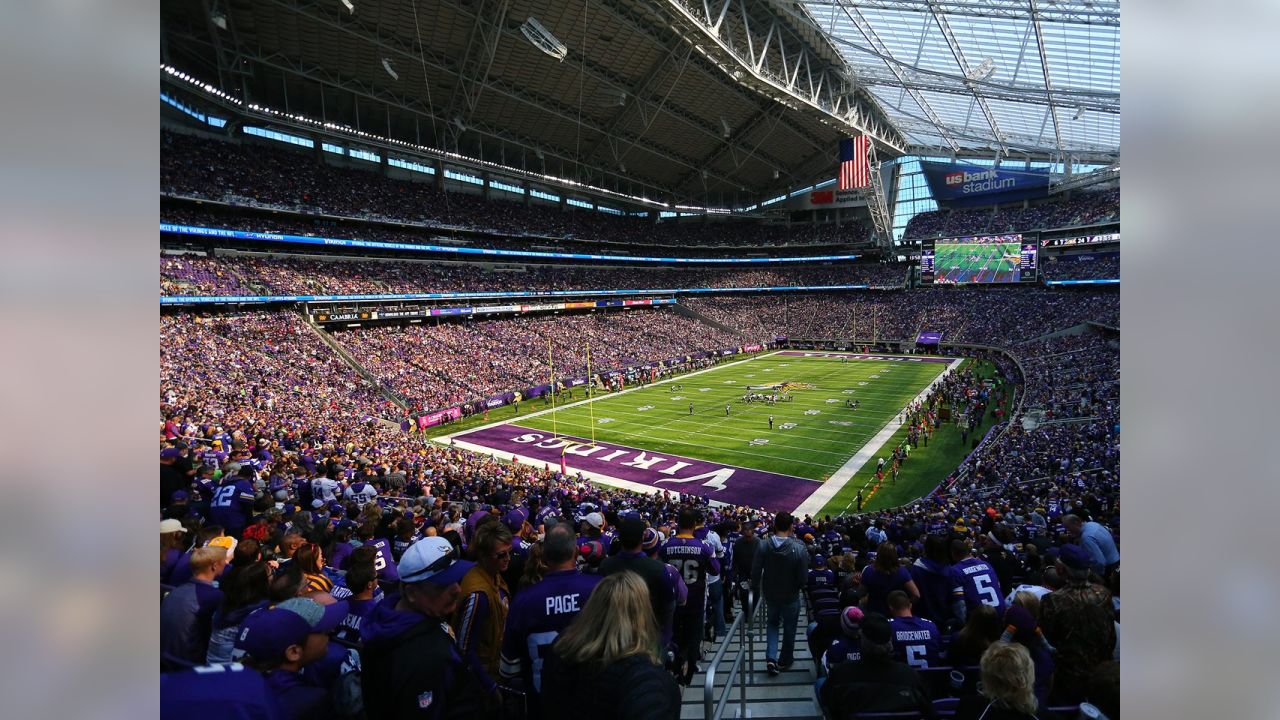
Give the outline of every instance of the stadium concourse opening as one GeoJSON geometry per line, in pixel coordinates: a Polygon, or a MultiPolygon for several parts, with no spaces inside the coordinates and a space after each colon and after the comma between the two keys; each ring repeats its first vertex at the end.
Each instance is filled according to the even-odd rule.
{"type": "Polygon", "coordinates": [[[1118,718],[1120,236],[1117,4],[1109,0],[975,18],[972,8],[934,4],[928,20],[907,3],[728,3],[709,16],[675,3],[342,3],[162,4],[160,254],[161,716],[373,720],[404,717],[539,720],[572,711],[595,718],[1020,718],[1118,718]]]}

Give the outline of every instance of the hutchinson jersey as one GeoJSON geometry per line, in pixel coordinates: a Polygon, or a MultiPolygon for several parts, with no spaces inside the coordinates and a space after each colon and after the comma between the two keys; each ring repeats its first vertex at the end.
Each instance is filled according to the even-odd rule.
{"type": "Polygon", "coordinates": [[[688,589],[688,601],[678,612],[702,613],[705,606],[707,586],[707,575],[719,575],[719,563],[714,556],[714,551],[706,541],[695,538],[671,537],[659,551],[658,558],[662,561],[673,566],[680,574],[688,589]]]}
{"type": "Polygon", "coordinates": [[[971,610],[981,604],[996,608],[998,614],[1003,614],[1004,610],[1003,594],[996,573],[986,561],[972,557],[961,561],[952,566],[949,573],[953,585],[952,600],[963,598],[966,608],[971,610]]]}

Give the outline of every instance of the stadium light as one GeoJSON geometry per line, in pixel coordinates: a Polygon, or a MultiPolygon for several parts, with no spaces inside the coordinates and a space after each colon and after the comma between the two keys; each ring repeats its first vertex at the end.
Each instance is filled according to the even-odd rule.
{"type": "Polygon", "coordinates": [[[1079,106],[1075,114],[1072,119],[1077,120],[1081,119],[1085,111],[1084,106],[1079,106]]]}
{"type": "Polygon", "coordinates": [[[398,75],[393,68],[389,59],[387,58],[382,58],[381,62],[384,69],[394,80],[398,80],[399,76],[398,75]]]}
{"type": "Polygon", "coordinates": [[[534,17],[529,17],[520,27],[521,32],[530,43],[543,52],[559,61],[563,61],[567,56],[567,47],[538,21],[534,17]]]}
{"type": "Polygon", "coordinates": [[[348,9],[349,13],[353,14],[355,7],[350,0],[340,0],[343,5],[348,9]]]}

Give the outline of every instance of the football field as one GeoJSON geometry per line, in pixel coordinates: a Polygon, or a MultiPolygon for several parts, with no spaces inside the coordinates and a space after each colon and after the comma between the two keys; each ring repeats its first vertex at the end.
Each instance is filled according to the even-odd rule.
{"type": "Polygon", "coordinates": [[[1020,276],[1021,242],[968,243],[960,242],[935,245],[935,282],[948,283],[970,283],[1017,282],[1020,276]]]}
{"type": "Polygon", "coordinates": [[[948,358],[869,356],[846,353],[783,351],[688,374],[645,387],[583,400],[583,388],[576,388],[576,402],[436,439],[530,464],[555,468],[563,462],[569,472],[581,472],[589,479],[636,489],[689,492],[722,502],[778,510],[818,512],[864,463],[889,453],[901,410],[958,360],[948,358]],[[749,394],[780,397],[776,402],[743,400],[749,394]]]}

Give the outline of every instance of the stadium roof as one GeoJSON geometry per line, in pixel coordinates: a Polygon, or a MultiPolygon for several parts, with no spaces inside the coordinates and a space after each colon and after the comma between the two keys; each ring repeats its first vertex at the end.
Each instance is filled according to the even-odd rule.
{"type": "Polygon", "coordinates": [[[911,142],[937,155],[976,150],[1087,156],[1094,162],[1119,158],[1119,0],[800,0],[806,11],[842,52],[859,81],[868,87],[911,142]]]}
{"type": "Polygon", "coordinates": [[[206,0],[162,4],[162,61],[240,99],[243,119],[254,121],[254,108],[265,108],[533,172],[545,173],[637,197],[709,206],[740,207],[835,175],[836,139],[859,132],[871,134],[882,159],[905,154],[990,154],[998,150],[1045,159],[1071,153],[1088,163],[1118,157],[1118,0],[1027,0],[1026,4],[995,0],[592,0],[576,5],[557,0],[206,0]],[[538,48],[522,27],[532,17],[564,49],[562,57],[538,48]],[[989,77],[966,80],[989,57],[995,68],[989,77]]]}

